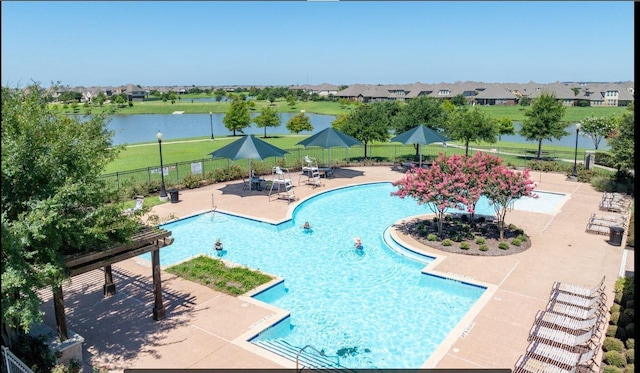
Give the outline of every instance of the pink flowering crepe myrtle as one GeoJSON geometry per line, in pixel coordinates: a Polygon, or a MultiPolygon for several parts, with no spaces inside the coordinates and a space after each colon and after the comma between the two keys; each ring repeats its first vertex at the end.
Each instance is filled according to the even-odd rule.
{"type": "Polygon", "coordinates": [[[470,157],[457,155],[446,157],[441,153],[429,169],[415,168],[408,171],[403,178],[393,183],[398,189],[390,194],[401,198],[410,197],[415,199],[419,205],[426,203],[438,219],[438,234],[442,237],[442,223],[446,209],[466,209],[471,215],[472,223],[476,204],[482,195],[486,196],[495,210],[500,230],[500,239],[504,237],[504,219],[508,208],[519,198],[525,196],[538,197],[531,192],[536,186],[530,179],[528,169],[521,173],[515,172],[502,165],[502,160],[495,156],[479,152],[470,157]]]}

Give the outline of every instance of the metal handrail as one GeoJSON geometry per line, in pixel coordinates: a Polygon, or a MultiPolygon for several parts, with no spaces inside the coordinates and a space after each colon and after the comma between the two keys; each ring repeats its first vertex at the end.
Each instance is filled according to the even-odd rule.
{"type": "Polygon", "coordinates": [[[301,372],[304,367],[303,365],[303,367],[299,369],[299,357],[304,350],[308,348],[312,349],[313,350],[321,356],[326,357],[330,357],[335,358],[337,359],[337,363],[339,366],[339,357],[337,356],[329,356],[324,353],[324,351],[320,351],[311,345],[307,345],[300,349],[296,355],[296,372],[301,372]]]}

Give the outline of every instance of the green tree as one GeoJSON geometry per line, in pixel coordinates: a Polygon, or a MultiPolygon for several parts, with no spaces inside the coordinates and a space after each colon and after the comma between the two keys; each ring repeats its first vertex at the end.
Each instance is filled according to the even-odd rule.
{"type": "Polygon", "coordinates": [[[580,90],[580,88],[576,87],[571,88],[572,92],[573,90],[574,96],[577,96],[579,94],[580,90]]]}
{"type": "Polygon", "coordinates": [[[540,159],[543,140],[551,140],[554,138],[559,140],[566,135],[565,126],[561,121],[566,109],[561,102],[557,101],[554,94],[548,94],[543,92],[540,97],[534,100],[530,108],[526,110],[524,114],[526,117],[522,124],[520,134],[528,140],[534,140],[538,141],[538,145],[537,158],[540,159]]]}
{"type": "Polygon", "coordinates": [[[36,293],[40,288],[61,286],[68,276],[63,265],[64,256],[104,249],[116,243],[123,243],[130,238],[138,226],[137,220],[122,214],[123,207],[113,186],[100,177],[106,165],[116,160],[121,147],[112,145],[113,132],[106,129],[112,109],[82,121],[51,111],[42,98],[43,90],[35,83],[26,91],[2,88],[2,136],[2,303],[2,337],[4,345],[11,346],[18,336],[28,331],[33,324],[42,321],[41,302],[36,293]]]}
{"type": "Polygon", "coordinates": [[[336,120],[333,125],[333,127],[361,141],[365,148],[364,154],[365,160],[367,157],[367,145],[374,141],[387,141],[389,137],[389,132],[394,115],[399,111],[399,105],[395,102],[378,102],[359,106],[356,110],[348,114],[347,118],[344,122],[336,120]]]}
{"type": "Polygon", "coordinates": [[[290,94],[287,98],[288,105],[292,108],[294,108],[296,103],[296,102],[295,98],[291,95],[290,94]]]}
{"type": "Polygon", "coordinates": [[[225,97],[226,93],[225,89],[219,88],[214,91],[214,96],[217,102],[219,102],[225,97]]]}
{"type": "Polygon", "coordinates": [[[611,153],[615,164],[618,170],[618,174],[624,170],[630,170],[634,169],[635,140],[634,133],[634,113],[633,104],[628,106],[626,113],[621,114],[623,115],[617,119],[617,125],[612,136],[610,137],[608,142],[611,147],[611,153]]]}
{"type": "Polygon", "coordinates": [[[308,116],[306,116],[303,109],[300,113],[290,118],[285,127],[291,132],[296,134],[302,131],[312,131],[313,127],[308,116]]]}
{"type": "Polygon", "coordinates": [[[98,104],[99,107],[102,107],[107,98],[106,94],[104,92],[100,91],[93,100],[94,103],[98,104]]]}
{"type": "Polygon", "coordinates": [[[615,123],[615,119],[611,117],[596,117],[592,115],[592,116],[586,118],[581,121],[581,126],[580,130],[585,134],[590,137],[593,141],[595,149],[597,150],[602,139],[603,139],[612,133],[616,125],[615,123]]]}
{"type": "Polygon", "coordinates": [[[168,98],[171,103],[174,104],[176,100],[176,98],[179,98],[175,92],[171,91],[170,91],[168,95],[168,98]]]}
{"type": "Polygon", "coordinates": [[[511,118],[507,117],[499,117],[497,118],[492,118],[492,120],[497,129],[499,138],[497,139],[500,140],[502,135],[515,135],[515,127],[511,118]]]}
{"type": "Polygon", "coordinates": [[[122,96],[123,95],[117,95],[115,98],[114,103],[120,108],[124,107],[124,105],[126,101],[122,96]]]}
{"type": "MultiPolygon", "coordinates": [[[[436,130],[444,130],[447,119],[447,113],[439,101],[430,97],[422,96],[410,100],[407,105],[403,106],[393,118],[392,122],[392,126],[396,134],[405,132],[423,123],[427,127],[436,130]]],[[[419,153],[419,146],[415,144],[415,156],[418,157],[419,153]]]]}
{"type": "Polygon", "coordinates": [[[467,101],[463,94],[458,94],[451,99],[451,103],[455,105],[456,106],[465,106],[467,103],[467,101]]]}
{"type": "Polygon", "coordinates": [[[482,140],[491,143],[495,143],[498,135],[497,127],[494,125],[493,121],[476,107],[471,110],[463,106],[458,109],[455,113],[450,116],[446,132],[452,139],[464,142],[465,146],[465,155],[468,156],[469,143],[482,140]]]}
{"type": "Polygon", "coordinates": [[[236,131],[243,133],[243,129],[249,126],[251,122],[250,112],[246,101],[242,100],[242,98],[235,94],[228,110],[223,119],[223,122],[226,128],[233,132],[233,136],[236,136],[236,131]]]}
{"type": "Polygon", "coordinates": [[[265,105],[261,111],[260,115],[254,118],[254,121],[259,128],[264,128],[264,138],[267,138],[267,127],[278,127],[281,122],[280,118],[276,109],[265,105]]]}

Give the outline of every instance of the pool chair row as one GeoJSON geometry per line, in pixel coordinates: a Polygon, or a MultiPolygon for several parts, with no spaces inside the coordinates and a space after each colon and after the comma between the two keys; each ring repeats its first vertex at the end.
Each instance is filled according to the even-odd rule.
{"type": "Polygon", "coordinates": [[[597,215],[593,212],[585,229],[586,232],[590,233],[606,235],[610,234],[610,227],[620,227],[626,230],[628,226],[627,219],[625,216],[621,215],[597,215]]]}
{"type": "Polygon", "coordinates": [[[612,212],[626,213],[629,210],[631,202],[631,197],[627,195],[619,193],[611,193],[605,192],[600,202],[599,206],[600,210],[612,212]]]}
{"type": "Polygon", "coordinates": [[[606,325],[606,311],[605,304],[606,298],[604,280],[604,276],[600,283],[591,288],[583,287],[571,284],[556,282],[552,288],[549,302],[546,309],[538,312],[527,339],[530,343],[525,354],[520,356],[513,372],[527,373],[550,372],[595,372],[599,370],[598,365],[595,360],[600,348],[600,341],[602,337],[602,331],[606,325]]]}

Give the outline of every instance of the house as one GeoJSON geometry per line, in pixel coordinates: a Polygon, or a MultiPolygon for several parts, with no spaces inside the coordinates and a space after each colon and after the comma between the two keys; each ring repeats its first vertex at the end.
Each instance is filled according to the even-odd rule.
{"type": "Polygon", "coordinates": [[[516,105],[519,100],[518,96],[511,92],[510,90],[499,84],[488,84],[485,89],[478,93],[474,98],[475,102],[480,105],[504,105],[509,106],[516,105]]]}
{"type": "Polygon", "coordinates": [[[148,94],[148,93],[145,89],[137,87],[132,84],[128,84],[125,91],[127,95],[128,99],[128,101],[143,101],[147,98],[148,94]]]}

